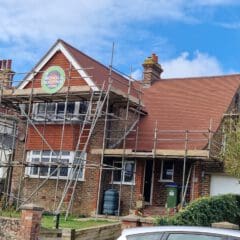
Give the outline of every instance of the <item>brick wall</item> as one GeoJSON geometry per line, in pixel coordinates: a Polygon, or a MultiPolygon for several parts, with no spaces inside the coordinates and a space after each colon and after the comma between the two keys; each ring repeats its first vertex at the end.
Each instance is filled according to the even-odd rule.
{"type": "Polygon", "coordinates": [[[200,162],[196,162],[193,166],[193,171],[191,179],[191,200],[194,200],[202,196],[202,164],[200,162]]]}
{"type": "MultiPolygon", "coordinates": [[[[97,155],[91,155],[89,152],[87,155],[87,164],[97,165],[93,167],[88,166],[85,170],[85,176],[84,181],[78,181],[75,193],[74,202],[71,212],[77,215],[89,215],[95,213],[96,209],[97,196],[98,188],[99,170],[98,166],[102,157],[97,155]]],[[[49,179],[43,186],[30,200],[30,201],[43,207],[47,210],[51,211],[55,210],[62,196],[63,190],[65,186],[66,180],[59,180],[56,194],[55,198],[55,192],[57,181],[53,179],[49,179]]],[[[26,200],[30,195],[45,179],[36,178],[38,179],[24,177],[22,184],[22,195],[26,200]]],[[[102,132],[104,121],[99,121],[96,126],[96,128],[90,141],[89,146],[96,148],[102,148],[102,132]]],[[[71,186],[65,198],[62,210],[66,209],[68,203],[70,199],[72,189],[71,186]]],[[[17,180],[20,178],[18,174],[21,170],[21,168],[14,168],[14,174],[16,181],[14,185],[18,190],[17,180]]],[[[75,145],[79,130],[75,131],[71,128],[71,133],[72,139],[75,139],[75,145]]],[[[52,142],[56,147],[59,141],[49,133],[49,139],[50,137],[52,142]]],[[[39,149],[44,145],[40,144],[40,146],[31,141],[32,147],[39,149]]],[[[22,150],[20,148],[17,154],[22,158],[22,150]]],[[[72,146],[70,150],[75,150],[72,146]]],[[[50,128],[55,126],[50,125],[50,128]]],[[[67,141],[69,139],[66,137],[67,141]]],[[[66,140],[67,144],[69,144],[66,140]]]]}
{"type": "MultiPolygon", "coordinates": [[[[138,160],[137,158],[136,163],[136,168],[135,183],[134,185],[130,185],[122,184],[121,197],[120,215],[125,215],[129,214],[129,210],[135,208],[136,201],[139,197],[140,194],[142,194],[143,186],[144,166],[144,162],[142,159],[138,160]]],[[[101,194],[100,199],[101,212],[102,212],[103,200],[103,195],[106,190],[111,189],[115,189],[119,191],[120,189],[120,184],[112,184],[112,171],[108,170],[104,170],[102,174],[101,194]]],[[[105,163],[111,165],[113,164],[113,158],[107,158],[106,160],[105,158],[105,163]]],[[[118,160],[122,160],[120,157],[118,160]]],[[[115,160],[117,160],[116,157],[115,160]]]]}
{"type": "MultiPolygon", "coordinates": [[[[145,160],[143,159],[136,159],[136,167],[135,186],[122,184],[121,207],[121,215],[125,215],[129,214],[129,209],[134,209],[136,205],[136,201],[138,200],[140,195],[143,195],[144,185],[143,187],[144,182],[145,160]]],[[[188,186],[186,197],[186,201],[190,201],[200,197],[208,195],[209,189],[209,175],[205,174],[203,177],[203,164],[199,161],[193,162],[193,160],[187,161],[185,179],[185,185],[187,180],[187,179],[191,165],[192,165],[192,170],[189,181],[188,186]]],[[[160,182],[161,166],[161,159],[156,159],[155,161],[154,178],[152,200],[152,206],[166,207],[165,206],[167,199],[167,190],[166,188],[167,182],[160,182]]],[[[183,163],[183,159],[174,159],[174,183],[178,184],[178,189],[179,201],[180,201],[182,181],[183,163]]],[[[100,206],[104,205],[103,204],[103,192],[111,188],[115,189],[119,191],[119,185],[115,184],[111,184],[111,171],[105,170],[103,173],[102,184],[101,201],[100,206]]],[[[111,164],[114,158],[109,158],[104,162],[107,164],[111,164]]]]}
{"type": "MultiPolygon", "coordinates": [[[[161,169],[161,162],[160,158],[155,160],[154,178],[153,193],[152,200],[152,204],[155,205],[164,207],[166,203],[167,199],[167,191],[166,186],[169,182],[162,182],[160,181],[161,169]]],[[[175,159],[174,162],[174,181],[178,186],[178,193],[180,197],[181,191],[182,182],[183,164],[183,159],[175,159]]],[[[187,162],[186,169],[185,180],[185,184],[187,183],[186,182],[190,167],[190,162],[187,162]]],[[[189,183],[186,197],[187,201],[189,201],[190,195],[190,189],[191,183],[189,183]]]]}
{"type": "MultiPolygon", "coordinates": [[[[119,104],[113,104],[113,107],[109,110],[121,119],[117,121],[115,117],[109,119],[107,137],[110,138],[107,143],[108,143],[108,147],[114,146],[116,142],[124,136],[125,130],[125,126],[126,108],[126,104],[121,104],[117,103],[119,104]]],[[[136,121],[138,116],[137,113],[134,112],[130,110],[129,109],[128,116],[126,127],[127,131],[131,128],[132,124],[136,121]]],[[[126,146],[129,146],[130,148],[134,148],[135,144],[135,137],[136,135],[134,131],[133,131],[127,136],[126,141],[126,146]]],[[[120,148],[122,147],[122,141],[120,144],[115,147],[120,148]]]]}
{"type": "MultiPolygon", "coordinates": [[[[14,153],[14,161],[17,165],[13,167],[12,171],[11,188],[10,204],[14,204],[15,206],[17,199],[14,197],[18,197],[19,184],[20,185],[21,185],[23,173],[24,173],[25,169],[24,165],[21,166],[21,164],[25,163],[25,157],[24,146],[25,140],[24,138],[20,140],[20,138],[17,138],[16,141],[16,147],[14,153]]],[[[23,121],[19,121],[18,126],[18,135],[21,136],[25,136],[25,131],[26,131],[24,122],[23,121]]]]}
{"type": "MultiPolygon", "coordinates": [[[[93,155],[89,154],[92,148],[102,148],[104,124],[104,116],[102,116],[96,125],[95,130],[92,136],[87,149],[87,164],[84,181],[80,181],[78,182],[72,210],[75,214],[89,215],[96,211],[97,201],[99,174],[99,165],[101,160],[101,156],[93,155]]],[[[59,180],[59,181],[55,198],[56,180],[51,179],[47,181],[35,195],[30,200],[31,202],[36,203],[48,210],[54,210],[61,198],[65,184],[65,180],[59,180]]],[[[19,184],[21,181],[21,197],[26,200],[45,179],[34,179],[24,176],[25,171],[24,167],[15,167],[13,171],[13,176],[12,191],[16,197],[17,196],[19,184]],[[24,177],[20,179],[22,175],[24,177]]],[[[45,71],[48,67],[56,65],[62,67],[65,71],[66,78],[65,87],[68,83],[72,86],[78,85],[86,85],[85,80],[79,76],[78,72],[73,70],[69,80],[69,72],[65,69],[69,69],[70,65],[68,61],[61,52],[57,52],[40,71],[45,71]]],[[[59,150],[61,146],[61,139],[63,127],[61,123],[56,124],[52,123],[42,124],[39,123],[35,125],[49,144],[53,150],[59,150]]],[[[79,124],[75,124],[66,124],[64,133],[62,150],[75,150],[79,134],[79,124]]],[[[33,127],[29,126],[27,137],[26,150],[48,150],[49,148],[42,139],[33,127]]],[[[108,137],[115,137],[113,143],[117,141],[124,133],[125,121],[111,121],[107,127],[111,130],[121,130],[118,132],[108,132],[108,137]]],[[[110,102],[111,112],[113,112],[121,118],[124,118],[126,113],[126,104],[115,104],[114,102],[110,102]]],[[[43,72],[36,74],[33,82],[29,82],[25,88],[37,88],[41,87],[41,80],[43,72]]],[[[24,153],[24,148],[21,143],[17,149],[15,156],[15,160],[26,161],[26,153],[24,153]]],[[[136,119],[137,115],[130,111],[127,125],[128,129],[136,119]]],[[[65,197],[63,209],[65,209],[67,204],[70,199],[72,189],[70,188],[66,197],[65,197]]],[[[84,137],[81,142],[83,143],[86,140],[87,132],[83,133],[84,137]]],[[[101,195],[105,189],[101,187],[101,195]]],[[[78,99],[82,99],[80,95],[78,99]]],[[[102,194],[100,198],[102,200],[102,194]]]]}
{"type": "Polygon", "coordinates": [[[32,204],[26,204],[28,205],[24,205],[20,208],[22,209],[21,215],[20,226],[20,231],[18,235],[20,239],[29,240],[39,240],[41,222],[42,216],[43,208],[37,206],[32,204]]]}
{"type": "Polygon", "coordinates": [[[41,229],[40,235],[40,239],[49,239],[70,240],[91,240],[95,239],[100,240],[115,240],[120,236],[121,232],[121,223],[115,223],[111,224],[100,226],[81,229],[76,229],[78,230],[72,229],[57,229],[59,230],[53,229],[41,229]]]}
{"type": "Polygon", "coordinates": [[[3,240],[7,239],[10,240],[37,240],[39,239],[40,229],[41,218],[43,209],[31,204],[28,205],[24,205],[22,208],[21,217],[21,219],[9,218],[4,217],[0,217],[0,239],[3,240]]]}
{"type": "MultiPolygon", "coordinates": [[[[66,80],[64,86],[68,86],[69,72],[70,71],[66,70],[70,68],[70,64],[69,62],[64,55],[59,51],[53,56],[41,70],[41,72],[37,74],[34,78],[33,86],[31,81],[25,88],[40,88],[41,86],[41,79],[44,71],[45,71],[51,66],[60,66],[65,72],[66,80]]],[[[80,76],[77,71],[73,68],[70,74],[71,79],[69,81],[69,85],[73,86],[86,85],[87,85],[84,79],[80,77],[80,76]]]]}
{"type": "Polygon", "coordinates": [[[120,236],[121,232],[121,224],[119,223],[115,223],[117,224],[114,224],[102,226],[91,228],[79,230],[76,230],[75,235],[75,240],[91,240],[95,239],[102,240],[114,240],[118,238],[120,236]]]}
{"type": "MultiPolygon", "coordinates": [[[[52,149],[56,150],[61,148],[61,143],[62,145],[62,149],[65,150],[75,150],[80,130],[79,128],[79,124],[66,124],[64,130],[64,136],[62,144],[61,141],[63,128],[63,124],[53,124],[47,125],[39,124],[35,126],[37,127],[37,128],[44,138],[52,148],[52,149]]],[[[41,137],[31,125],[29,129],[27,137],[27,144],[26,149],[29,150],[49,150],[49,148],[46,143],[45,143],[41,137]]],[[[81,138],[81,142],[80,149],[82,149],[86,140],[86,136],[88,135],[88,130],[84,130],[81,138]]]]}

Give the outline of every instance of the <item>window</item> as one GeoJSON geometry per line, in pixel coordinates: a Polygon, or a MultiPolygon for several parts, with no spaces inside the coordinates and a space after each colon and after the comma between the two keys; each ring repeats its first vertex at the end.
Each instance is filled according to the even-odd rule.
{"type": "MultiPolygon", "coordinates": [[[[135,162],[133,161],[124,161],[123,174],[122,183],[125,184],[134,184],[134,178],[135,166],[135,162]]],[[[112,179],[113,183],[121,183],[122,164],[122,162],[120,161],[114,161],[113,164],[114,168],[113,175],[112,179]]]]}
{"type": "Polygon", "coordinates": [[[77,174],[79,180],[83,180],[84,174],[84,168],[86,156],[83,152],[80,156],[80,154],[76,154],[72,151],[65,151],[59,152],[61,151],[28,151],[28,162],[31,163],[31,167],[26,170],[26,174],[33,178],[38,177],[42,178],[49,177],[53,179],[56,178],[66,179],[69,175],[70,178],[74,173],[76,178],[77,174]],[[59,162],[63,165],[58,168],[58,163],[59,162]],[[72,171],[71,169],[71,165],[73,165],[72,171]]]}
{"type": "Polygon", "coordinates": [[[142,233],[144,234],[139,234],[127,236],[127,240],[160,240],[162,235],[162,233],[142,233]]]}
{"type": "Polygon", "coordinates": [[[50,103],[39,103],[34,106],[35,108],[34,113],[35,111],[35,120],[42,121],[46,118],[49,120],[63,120],[65,112],[65,108],[66,110],[66,115],[67,119],[71,119],[75,120],[80,119],[84,119],[88,106],[88,102],[86,101],[82,101],[80,102],[72,102],[64,103],[66,102],[50,103]]]}
{"type": "Polygon", "coordinates": [[[163,160],[161,164],[161,172],[160,181],[168,182],[172,182],[174,177],[174,162],[172,161],[167,161],[163,160]]]}
{"type": "Polygon", "coordinates": [[[46,108],[46,104],[40,103],[38,105],[37,111],[37,115],[40,119],[41,118],[45,116],[46,108]]]}
{"type": "Polygon", "coordinates": [[[222,240],[223,238],[218,236],[210,235],[196,234],[184,233],[186,234],[182,233],[175,233],[177,234],[173,233],[175,234],[170,234],[167,239],[168,240],[193,240],[191,239],[198,240],[222,240]]]}
{"type": "Polygon", "coordinates": [[[63,103],[58,103],[57,106],[57,118],[63,118],[64,116],[65,107],[65,103],[61,102],[63,103]]]}
{"type": "Polygon", "coordinates": [[[87,101],[83,101],[81,102],[80,103],[79,110],[79,114],[85,114],[87,112],[88,106],[88,102],[87,101]]]}

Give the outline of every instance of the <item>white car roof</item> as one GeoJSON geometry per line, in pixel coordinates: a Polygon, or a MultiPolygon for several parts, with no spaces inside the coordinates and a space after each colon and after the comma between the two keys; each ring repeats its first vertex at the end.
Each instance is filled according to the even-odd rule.
{"type": "Polygon", "coordinates": [[[240,237],[240,231],[238,230],[233,230],[218,228],[203,227],[179,226],[162,226],[156,227],[158,226],[154,227],[146,227],[130,228],[123,230],[122,235],[123,236],[133,235],[136,234],[152,232],[182,232],[180,231],[187,232],[207,233],[213,234],[228,235],[226,236],[240,237]]]}

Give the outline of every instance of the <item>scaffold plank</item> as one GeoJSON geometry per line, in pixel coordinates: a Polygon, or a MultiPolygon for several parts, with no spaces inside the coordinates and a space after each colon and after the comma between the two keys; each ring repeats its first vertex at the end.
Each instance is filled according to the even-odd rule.
{"type": "MultiPolygon", "coordinates": [[[[179,150],[161,149],[157,149],[153,152],[154,151],[146,152],[142,152],[136,151],[136,152],[132,149],[105,149],[104,154],[106,156],[112,156],[121,157],[123,153],[127,156],[130,157],[140,157],[138,158],[147,157],[152,157],[154,153],[155,157],[163,158],[166,157],[180,158],[185,156],[185,150],[179,150]]],[[[207,150],[188,150],[187,153],[187,157],[192,158],[197,158],[208,159],[209,157],[209,151],[207,150]]],[[[102,153],[102,149],[92,149],[90,154],[94,154],[97,155],[102,153]]]]}

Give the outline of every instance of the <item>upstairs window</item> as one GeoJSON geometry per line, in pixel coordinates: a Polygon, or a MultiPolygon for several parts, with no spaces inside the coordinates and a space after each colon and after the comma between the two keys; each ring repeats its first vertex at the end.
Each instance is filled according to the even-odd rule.
{"type": "Polygon", "coordinates": [[[88,106],[88,102],[86,101],[81,101],[83,102],[79,102],[79,114],[83,114],[87,113],[88,106]]]}
{"type": "Polygon", "coordinates": [[[88,102],[86,101],[83,101],[79,102],[72,102],[64,103],[66,102],[50,103],[39,103],[34,106],[35,110],[34,111],[35,115],[34,119],[38,121],[51,120],[55,121],[57,120],[59,121],[64,119],[65,110],[66,108],[66,116],[67,120],[76,120],[80,119],[83,120],[87,111],[88,106],[88,102]]]}

